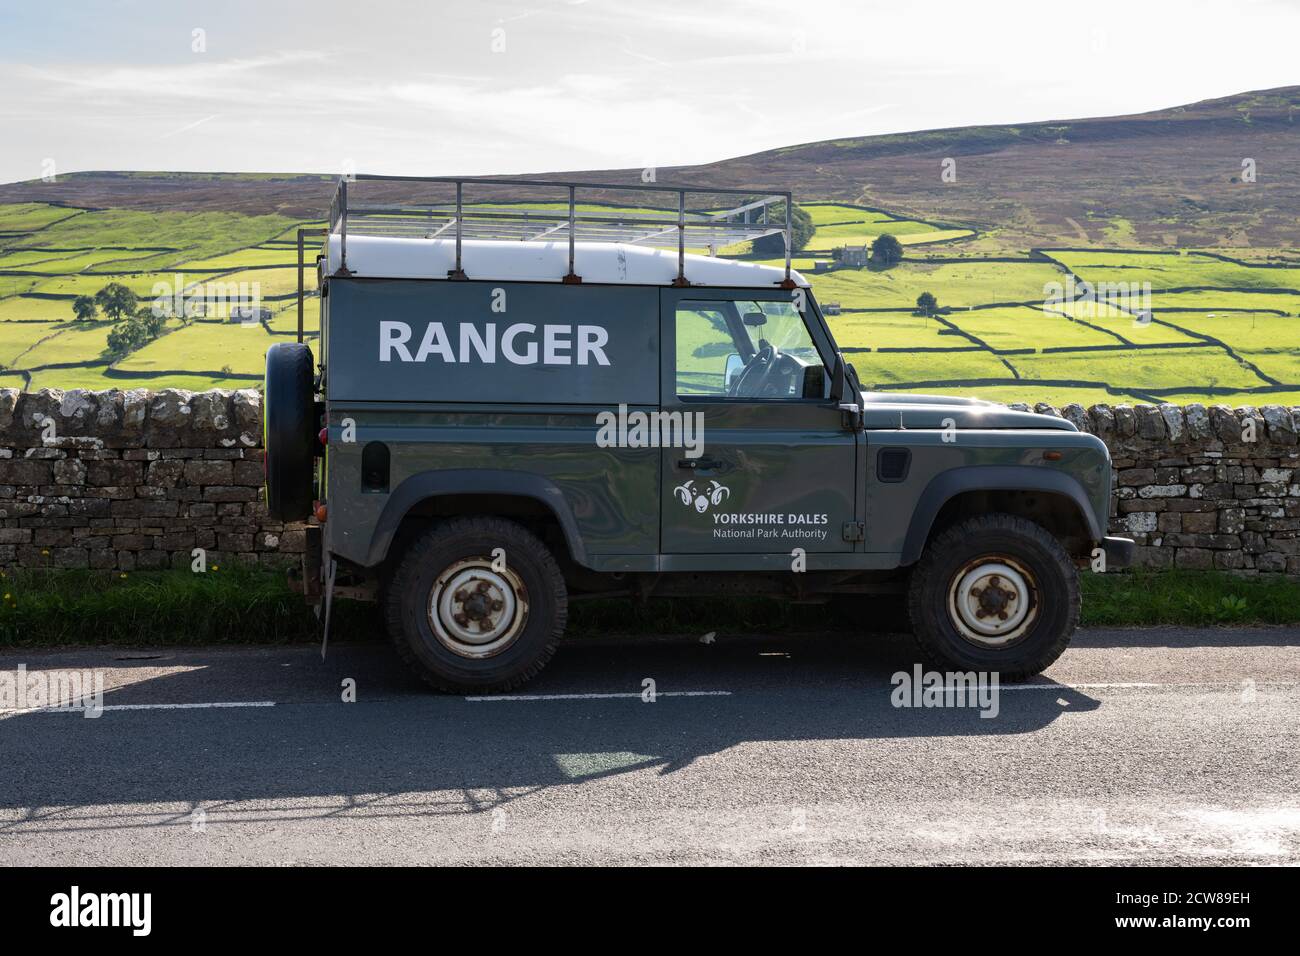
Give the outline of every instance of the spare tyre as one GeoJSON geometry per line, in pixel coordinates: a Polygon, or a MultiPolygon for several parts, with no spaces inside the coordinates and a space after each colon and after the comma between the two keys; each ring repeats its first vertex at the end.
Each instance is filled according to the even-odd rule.
{"type": "Polygon", "coordinates": [[[266,355],[265,394],[263,414],[263,446],[266,501],[271,518],[281,521],[296,521],[305,519],[311,514],[316,433],[312,351],[307,345],[299,343],[278,343],[271,346],[266,355]]]}

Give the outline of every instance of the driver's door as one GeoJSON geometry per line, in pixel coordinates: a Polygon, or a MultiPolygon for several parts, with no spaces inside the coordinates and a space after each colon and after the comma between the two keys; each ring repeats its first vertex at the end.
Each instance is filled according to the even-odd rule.
{"type": "Polygon", "coordinates": [[[855,545],[845,535],[845,525],[855,521],[855,471],[857,432],[845,428],[840,410],[830,398],[831,345],[818,325],[798,310],[789,291],[666,289],[661,290],[662,411],[693,416],[702,427],[702,442],[691,448],[667,447],[662,450],[661,552],[665,554],[734,553],[790,554],[797,547],[808,553],[852,551],[855,545]]]}

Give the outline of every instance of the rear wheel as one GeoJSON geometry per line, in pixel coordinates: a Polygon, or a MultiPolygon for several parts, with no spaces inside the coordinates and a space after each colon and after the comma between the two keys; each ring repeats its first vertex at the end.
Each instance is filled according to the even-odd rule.
{"type": "Polygon", "coordinates": [[[309,347],[299,343],[278,343],[271,346],[266,355],[265,398],[263,413],[263,443],[265,490],[268,511],[274,520],[295,522],[311,515],[316,441],[316,430],[313,373],[313,357],[309,347]]]}
{"type": "Polygon", "coordinates": [[[1003,680],[1019,680],[1042,672],[1062,654],[1077,626],[1080,607],[1078,574],[1070,557],[1057,540],[1042,527],[1020,516],[996,513],[971,518],[945,530],[931,542],[913,572],[909,592],[909,611],[914,635],[925,657],[940,666],[964,670],[997,671],[1003,680]]]}
{"type": "Polygon", "coordinates": [[[472,517],[450,519],[434,526],[407,549],[386,589],[385,612],[388,629],[400,656],[430,685],[448,692],[502,691],[517,687],[539,672],[553,655],[567,618],[567,589],[557,563],[544,544],[522,526],[500,518],[472,517]]]}

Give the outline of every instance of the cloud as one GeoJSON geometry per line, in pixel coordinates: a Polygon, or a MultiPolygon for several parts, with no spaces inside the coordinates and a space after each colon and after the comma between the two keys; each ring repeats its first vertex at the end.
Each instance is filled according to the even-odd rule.
{"type": "Polygon", "coordinates": [[[242,98],[275,93],[263,86],[268,74],[283,74],[287,68],[299,69],[327,58],[325,52],[287,51],[277,55],[243,59],[220,60],[210,59],[204,54],[194,54],[192,60],[162,64],[105,66],[97,63],[73,64],[60,67],[20,67],[15,71],[18,77],[54,96],[61,88],[82,97],[100,97],[115,100],[131,97],[155,99],[197,99],[242,98]]]}
{"type": "Polygon", "coordinates": [[[992,22],[985,7],[958,2],[915,5],[836,0],[810,8],[780,0],[637,0],[405,5],[378,0],[340,31],[336,14],[353,8],[339,0],[323,0],[309,19],[260,0],[232,0],[208,34],[208,53],[190,53],[190,17],[172,4],[139,0],[136,17],[66,17],[57,30],[30,14],[0,37],[0,121],[7,147],[0,154],[0,179],[30,178],[44,157],[57,157],[60,168],[142,168],[337,171],[348,158],[358,170],[413,174],[492,173],[690,164],[821,139],[940,127],[1125,113],[1293,82],[1289,45],[1300,28],[1300,12],[1266,0],[1254,0],[1247,15],[1227,16],[1210,0],[1186,0],[1177,17],[1122,0],[1055,6],[1015,0],[992,22]],[[1109,48],[1095,53],[1087,41],[1094,29],[1108,30],[1109,48]],[[504,52],[492,53],[491,31],[498,26],[508,33],[504,52]],[[1169,42],[1138,47],[1136,39],[1157,34],[1169,42]]]}

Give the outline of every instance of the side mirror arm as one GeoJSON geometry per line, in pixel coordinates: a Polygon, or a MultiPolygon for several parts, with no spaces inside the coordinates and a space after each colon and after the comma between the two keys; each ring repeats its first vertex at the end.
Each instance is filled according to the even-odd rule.
{"type": "Polygon", "coordinates": [[[841,412],[843,427],[850,430],[859,430],[863,425],[863,412],[861,396],[853,389],[845,359],[842,352],[837,351],[832,375],[831,398],[841,412]]]}

